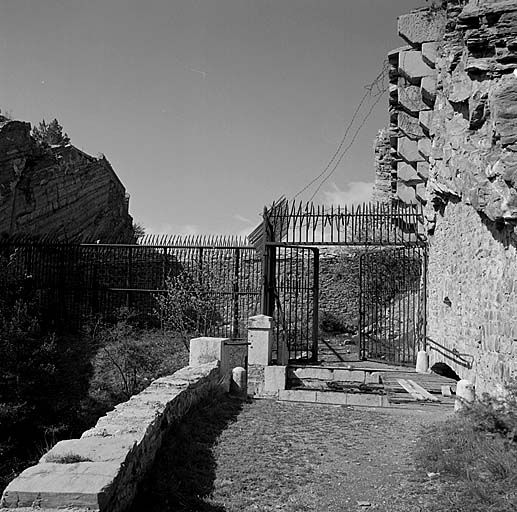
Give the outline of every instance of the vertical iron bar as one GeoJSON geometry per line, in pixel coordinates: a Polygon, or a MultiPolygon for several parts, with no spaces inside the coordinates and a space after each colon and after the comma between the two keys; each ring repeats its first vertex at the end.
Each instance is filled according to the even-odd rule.
{"type": "Polygon", "coordinates": [[[319,248],[313,248],[313,297],[313,308],[312,331],[312,362],[318,362],[319,323],[319,248]]]}

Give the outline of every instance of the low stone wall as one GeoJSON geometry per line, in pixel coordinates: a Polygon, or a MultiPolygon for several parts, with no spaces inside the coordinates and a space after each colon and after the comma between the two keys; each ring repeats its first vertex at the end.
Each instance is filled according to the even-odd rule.
{"type": "Polygon", "coordinates": [[[183,417],[187,411],[213,388],[226,387],[226,370],[222,372],[219,360],[183,368],[172,375],[155,380],[149,387],[126,402],[120,404],[98,421],[95,427],[83,433],[80,439],[61,441],[42,457],[37,465],[27,469],[8,485],[3,494],[0,504],[1,509],[52,510],[67,508],[78,512],[87,511],[121,512],[128,508],[135,496],[139,483],[152,463],[163,438],[169,427],[183,417]]]}

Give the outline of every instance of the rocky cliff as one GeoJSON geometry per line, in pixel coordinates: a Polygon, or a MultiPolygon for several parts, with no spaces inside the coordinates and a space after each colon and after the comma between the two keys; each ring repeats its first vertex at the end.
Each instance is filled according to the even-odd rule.
{"type": "Polygon", "coordinates": [[[49,235],[58,240],[86,240],[106,242],[128,242],[133,240],[132,219],[128,212],[128,197],[124,187],[105,158],[95,158],[70,145],[45,148],[38,145],[30,135],[30,123],[9,120],[0,117],[0,235],[7,236],[16,234],[49,235]]]}

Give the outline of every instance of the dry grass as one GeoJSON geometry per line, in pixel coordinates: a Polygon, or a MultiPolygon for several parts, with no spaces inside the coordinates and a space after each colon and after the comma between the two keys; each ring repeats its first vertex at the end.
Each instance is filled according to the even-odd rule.
{"type": "Polygon", "coordinates": [[[426,431],[416,457],[421,470],[439,475],[439,479],[435,484],[437,488],[434,498],[428,508],[428,512],[513,512],[517,510],[517,444],[508,430],[504,427],[505,421],[500,422],[501,429],[491,428],[499,422],[487,421],[487,417],[494,419],[498,416],[489,404],[477,404],[473,409],[426,431]]]}

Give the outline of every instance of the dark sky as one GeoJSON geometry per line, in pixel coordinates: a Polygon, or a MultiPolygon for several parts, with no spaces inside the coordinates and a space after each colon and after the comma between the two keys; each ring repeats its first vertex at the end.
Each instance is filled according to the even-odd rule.
{"type": "MultiPolygon", "coordinates": [[[[130,194],[131,214],[153,232],[192,233],[245,233],[258,222],[263,206],[283,194],[291,198],[326,167],[368,85],[381,70],[388,50],[404,44],[396,35],[396,16],[426,4],[421,0],[0,0],[1,89],[0,108],[12,111],[13,117],[34,123],[58,117],[74,144],[91,154],[105,153],[130,194]]],[[[368,200],[374,175],[372,146],[377,130],[388,123],[387,98],[385,94],[335,172],[323,183],[314,201],[321,203],[368,200]]],[[[345,146],[373,102],[370,97],[362,108],[345,146]]],[[[320,184],[319,180],[299,197],[308,200],[320,184]]]]}

